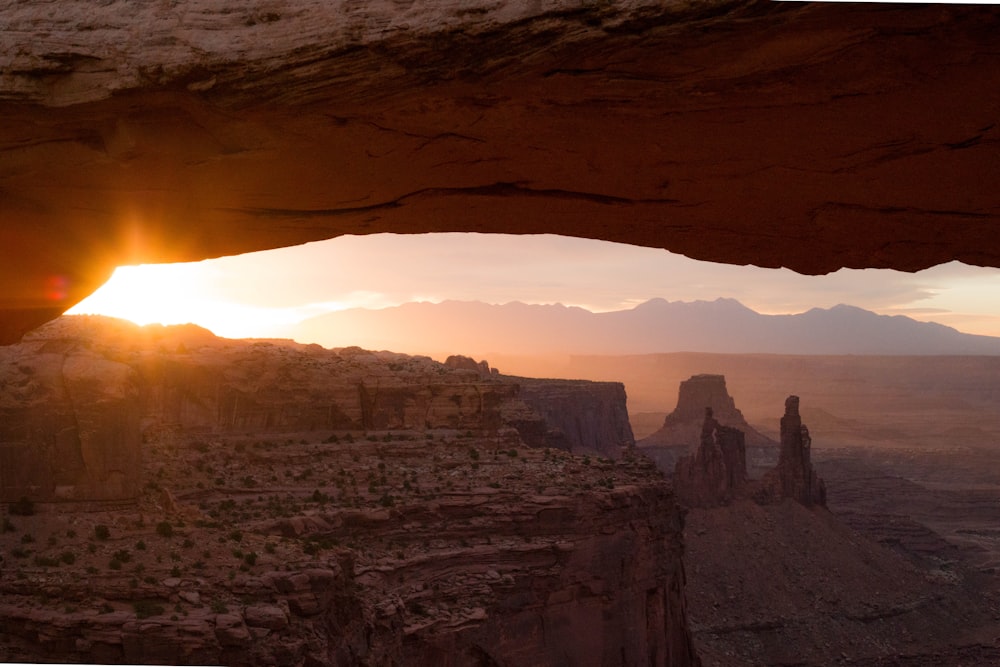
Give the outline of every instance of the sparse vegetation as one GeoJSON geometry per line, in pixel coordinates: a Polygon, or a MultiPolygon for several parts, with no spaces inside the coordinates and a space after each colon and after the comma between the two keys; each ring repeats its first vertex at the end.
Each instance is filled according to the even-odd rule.
{"type": "Polygon", "coordinates": [[[31,516],[35,514],[35,503],[24,495],[17,501],[10,504],[9,509],[10,514],[20,516],[31,516]]]}
{"type": "Polygon", "coordinates": [[[154,616],[162,615],[165,611],[164,607],[154,600],[144,600],[137,600],[132,603],[137,618],[142,619],[154,616]]]}

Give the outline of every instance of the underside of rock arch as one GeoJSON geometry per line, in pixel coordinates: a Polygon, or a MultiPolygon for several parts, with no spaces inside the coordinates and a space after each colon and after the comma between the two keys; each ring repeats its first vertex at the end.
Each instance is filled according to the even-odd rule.
{"type": "Polygon", "coordinates": [[[169,3],[63,3],[23,2],[0,9],[0,253],[0,343],[8,343],[87,296],[120,264],[193,260],[302,243],[351,233],[457,231],[567,234],[664,248],[702,259],[823,273],[843,267],[889,267],[913,271],[952,259],[1000,267],[1000,10],[985,6],[764,3],[522,2],[465,3],[387,2],[269,2],[236,9],[218,0],[169,3]]]}

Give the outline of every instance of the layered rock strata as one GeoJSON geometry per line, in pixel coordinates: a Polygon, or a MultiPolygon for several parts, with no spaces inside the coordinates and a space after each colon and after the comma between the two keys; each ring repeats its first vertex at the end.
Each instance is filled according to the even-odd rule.
{"type": "Polygon", "coordinates": [[[739,429],[723,426],[713,417],[713,411],[710,407],[706,409],[700,444],[696,452],[677,461],[672,480],[674,488],[680,502],[692,507],[713,507],[727,504],[740,495],[747,482],[746,454],[744,434],[739,429]]]}
{"type": "Polygon", "coordinates": [[[531,444],[555,447],[575,452],[596,454],[616,459],[635,443],[628,417],[625,388],[621,383],[597,382],[582,380],[542,380],[519,377],[519,398],[545,420],[546,432],[530,440],[531,444]]]}
{"type": "Polygon", "coordinates": [[[713,417],[721,425],[742,430],[746,444],[753,446],[772,446],[777,443],[761,434],[749,425],[728,391],[724,374],[697,374],[680,383],[676,407],[665,419],[661,429],[641,441],[639,446],[689,446],[699,440],[703,427],[706,408],[711,409],[713,417]]]}
{"type": "Polygon", "coordinates": [[[141,413],[141,390],[139,374],[129,365],[74,343],[55,340],[39,340],[27,344],[0,348],[0,500],[11,501],[21,498],[44,499],[82,497],[101,500],[133,498],[141,487],[140,458],[138,443],[141,413]]]}
{"type": "Polygon", "coordinates": [[[164,505],[161,492],[147,487],[135,509],[79,513],[42,511],[32,517],[15,517],[18,530],[33,533],[38,539],[11,556],[0,574],[0,653],[8,659],[77,662],[260,665],[574,665],[688,667],[699,665],[687,627],[682,554],[682,515],[660,473],[643,459],[592,460],[555,450],[495,449],[492,441],[448,431],[426,441],[420,432],[397,432],[389,443],[341,431],[336,442],[247,438],[204,446],[198,439],[154,444],[145,460],[159,486],[170,486],[174,502],[164,505]],[[105,526],[107,537],[93,539],[97,526],[105,526]]]}
{"type": "Polygon", "coordinates": [[[706,409],[710,409],[717,425],[726,429],[737,429],[741,434],[744,450],[749,448],[754,460],[773,456],[777,443],[760,433],[747,423],[741,411],[736,407],[735,400],[728,391],[724,374],[696,374],[680,383],[676,407],[667,415],[661,428],[637,442],[638,448],[647,456],[654,460],[665,474],[673,474],[680,458],[694,453],[703,437],[706,409]]]}
{"type": "Polygon", "coordinates": [[[143,441],[169,440],[196,434],[203,438],[244,433],[311,432],[348,429],[367,431],[452,429],[474,432],[502,444],[550,447],[615,457],[632,442],[623,387],[617,383],[526,380],[499,376],[485,362],[457,361],[442,365],[428,358],[350,348],[333,350],[281,341],[240,341],[220,339],[196,327],[139,327],[102,318],[71,317],[59,320],[33,334],[20,345],[0,348],[0,362],[6,370],[0,383],[0,497],[11,502],[24,495],[35,500],[132,498],[142,483],[138,466],[143,441]]]}
{"type": "Polygon", "coordinates": [[[799,397],[790,395],[785,402],[785,411],[780,424],[781,442],[777,465],[758,480],[749,480],[747,461],[748,437],[743,429],[723,424],[716,417],[716,406],[731,423],[742,423],[756,442],[773,443],[748,426],[726,390],[724,376],[701,374],[681,382],[677,408],[665,418],[664,428],[638,443],[638,449],[654,461],[659,468],[671,476],[680,501],[692,507],[715,507],[728,504],[736,499],[752,497],[761,504],[776,503],[788,497],[808,507],[826,505],[826,489],[811,463],[811,437],[799,414],[799,397]],[[697,448],[689,454],[695,406],[699,401],[704,403],[697,448]],[[665,442],[677,442],[674,446],[660,444],[665,442]]]}

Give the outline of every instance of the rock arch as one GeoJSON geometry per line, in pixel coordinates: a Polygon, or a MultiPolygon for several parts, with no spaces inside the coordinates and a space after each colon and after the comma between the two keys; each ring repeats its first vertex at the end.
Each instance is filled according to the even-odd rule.
{"type": "Polygon", "coordinates": [[[709,1],[682,9],[636,0],[585,5],[552,0],[536,3],[494,2],[475,7],[419,2],[384,13],[379,2],[355,3],[333,15],[316,5],[275,2],[266,14],[233,12],[221,1],[95,6],[84,2],[64,2],[54,18],[29,1],[3,11],[4,43],[0,48],[0,343],[9,343],[89,294],[123,263],[193,260],[289,245],[350,233],[460,231],[567,234],[665,248],[701,259],[823,273],[842,267],[889,267],[912,271],[952,259],[1000,267],[997,227],[1000,216],[1000,54],[995,47],[1000,11],[990,6],[897,6],[709,1]]]}

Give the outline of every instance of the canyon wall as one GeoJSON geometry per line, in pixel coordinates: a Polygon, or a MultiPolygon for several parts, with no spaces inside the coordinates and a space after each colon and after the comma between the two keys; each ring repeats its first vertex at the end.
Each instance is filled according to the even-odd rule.
{"type": "Polygon", "coordinates": [[[0,500],[16,500],[22,497],[41,499],[82,497],[104,500],[130,498],[136,495],[141,484],[140,457],[138,438],[141,409],[141,390],[138,376],[133,368],[73,343],[37,340],[17,346],[0,347],[0,500]]]}
{"type": "Polygon", "coordinates": [[[694,454],[682,457],[677,461],[672,478],[672,482],[679,501],[690,507],[711,507],[724,505],[739,497],[748,480],[746,460],[745,439],[743,432],[736,428],[723,426],[713,418],[713,409],[707,406],[699,445],[694,454]]]}
{"type": "Polygon", "coordinates": [[[699,664],[688,629],[683,552],[683,513],[659,471],[643,457],[590,459],[553,448],[497,447],[492,437],[451,430],[399,431],[386,438],[267,437],[258,432],[211,438],[161,438],[143,444],[144,468],[151,473],[134,504],[90,507],[85,513],[43,505],[34,516],[13,516],[18,530],[38,536],[32,543],[4,544],[5,567],[0,570],[0,654],[9,659],[77,662],[317,666],[322,665],[570,665],[694,667],[699,664]]]}
{"type": "MultiPolygon", "coordinates": [[[[704,442],[705,417],[706,409],[712,410],[712,419],[721,434],[732,428],[739,431],[744,453],[743,471],[746,472],[746,453],[750,454],[752,460],[771,458],[778,444],[749,425],[727,389],[725,376],[720,374],[696,374],[680,382],[676,406],[665,418],[662,426],[655,432],[638,441],[637,445],[644,454],[654,460],[665,474],[673,474],[680,459],[689,454],[696,454],[700,444],[704,442]]],[[[698,466],[709,465],[708,460],[718,458],[707,450],[704,455],[708,457],[698,466]]]]}
{"type": "Polygon", "coordinates": [[[525,444],[614,457],[633,442],[622,384],[510,378],[493,372],[486,362],[440,364],[428,358],[350,348],[333,350],[281,341],[240,341],[220,339],[196,327],[139,327],[102,318],[63,318],[37,331],[22,344],[0,349],[6,370],[0,387],[0,408],[4,417],[0,431],[0,498],[13,501],[23,495],[35,499],[104,499],[133,497],[141,484],[139,470],[141,442],[197,435],[202,438],[251,433],[411,430],[421,432],[443,429],[467,431],[492,439],[498,446],[525,444]]]}
{"type": "Polygon", "coordinates": [[[543,418],[548,430],[543,441],[545,445],[582,453],[592,453],[611,458],[618,458],[624,450],[635,443],[628,416],[624,386],[620,383],[577,380],[543,380],[520,378],[518,382],[520,387],[519,397],[543,418]]]}

